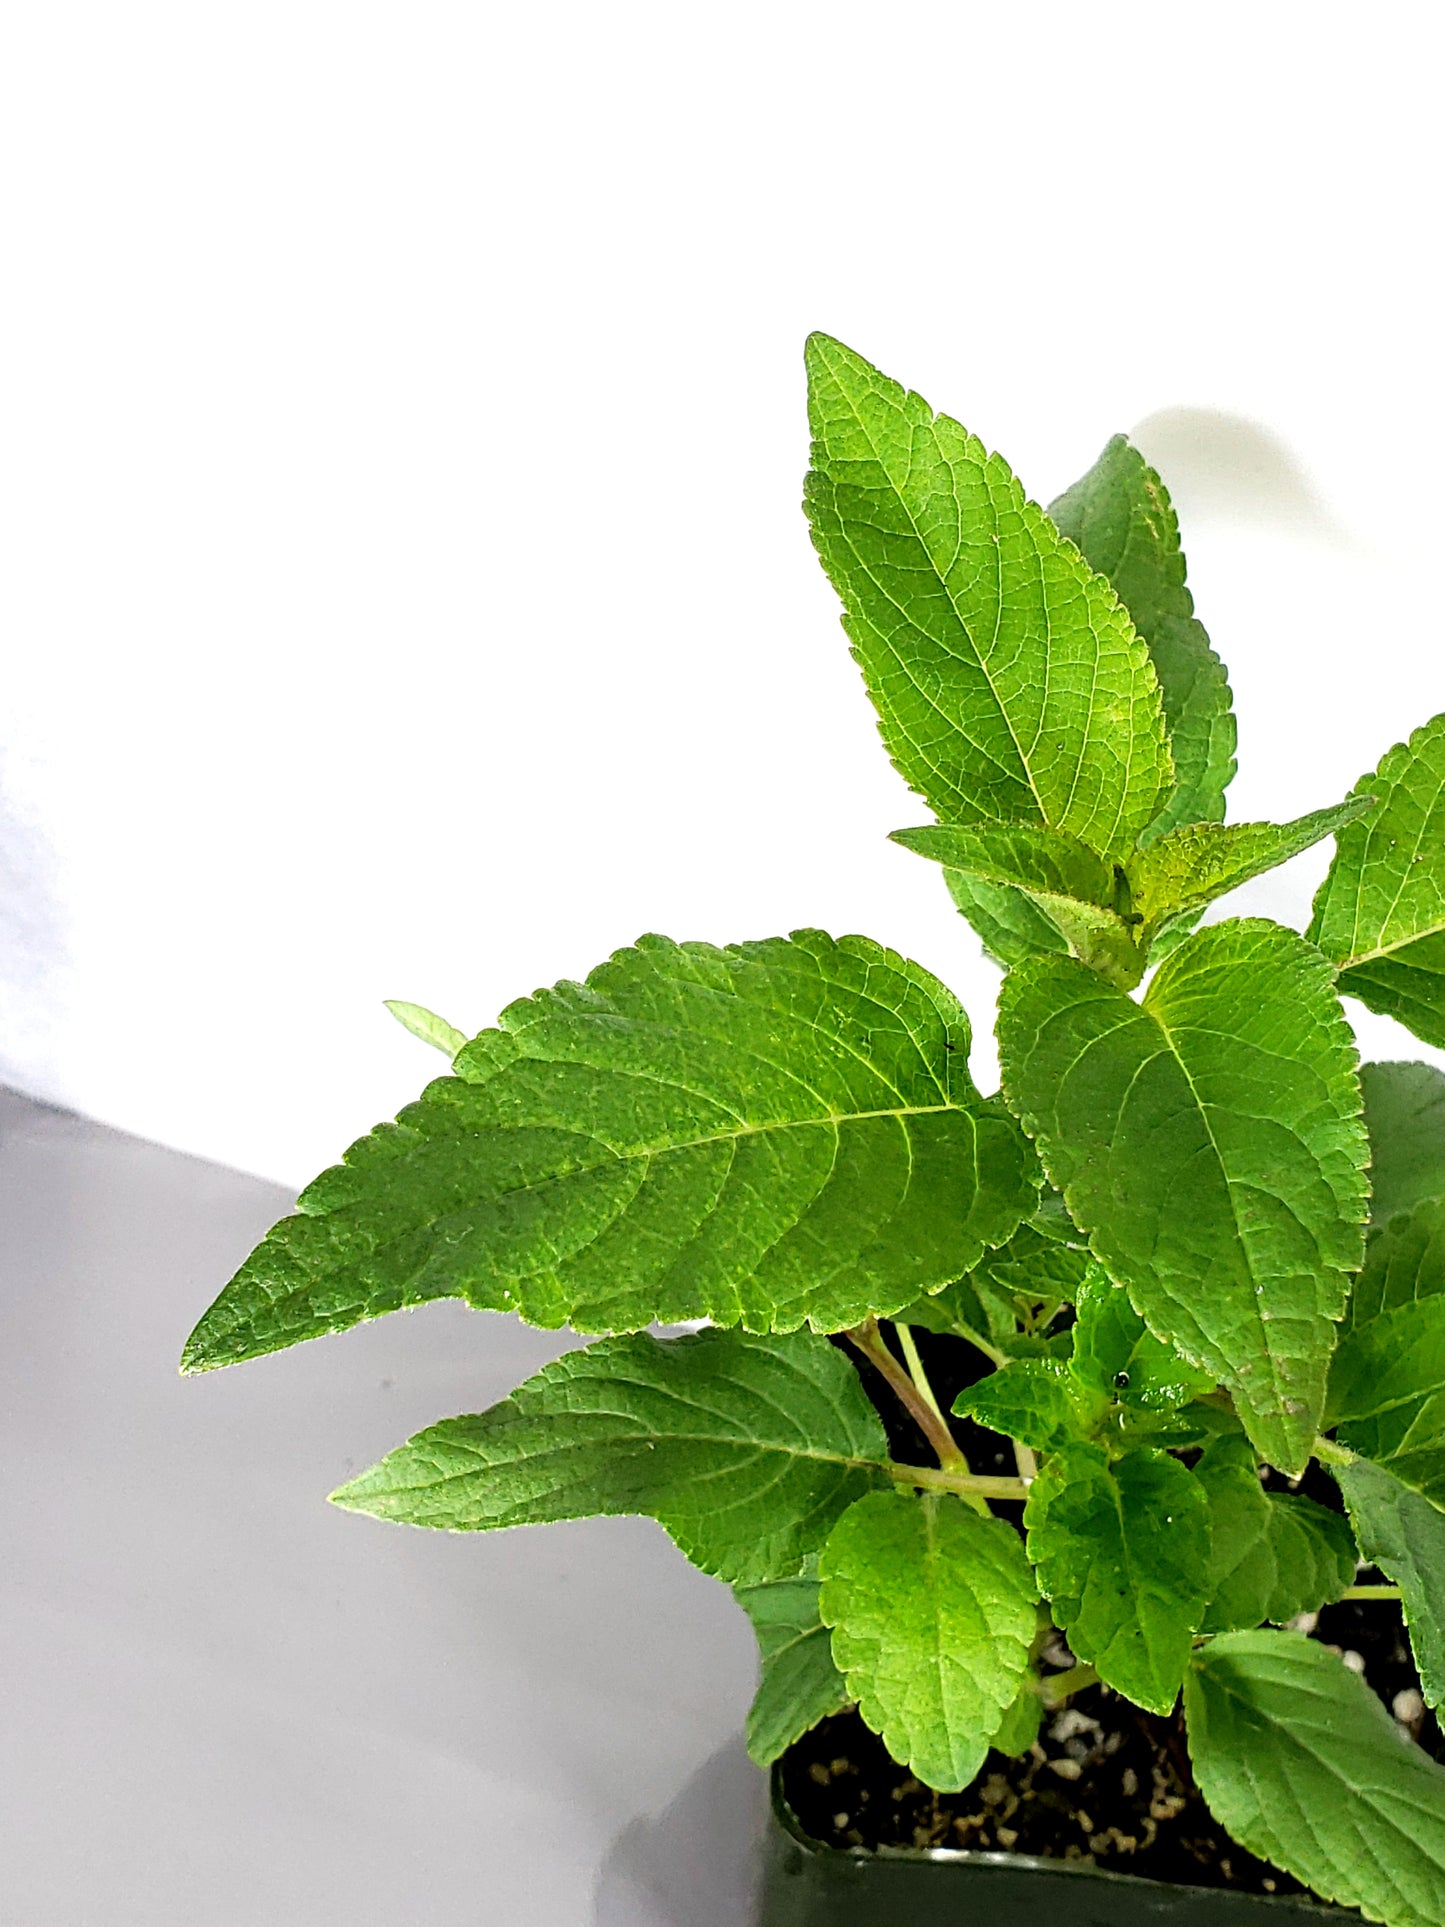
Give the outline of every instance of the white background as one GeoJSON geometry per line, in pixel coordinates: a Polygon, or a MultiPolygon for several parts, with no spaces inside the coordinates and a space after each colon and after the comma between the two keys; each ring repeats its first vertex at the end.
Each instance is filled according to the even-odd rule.
{"type": "MultiPolygon", "coordinates": [[[[806,454],[800,352],[807,329],[825,327],[969,423],[1046,499],[1131,426],[1176,490],[1200,609],[1232,671],[1242,730],[1236,818],[1322,806],[1445,700],[1436,564],[1441,527],[1439,51],[1431,8],[1294,5],[634,5],[254,4],[47,5],[10,8],[0,54],[2,221],[0,1079],[143,1134],[294,1183],[441,1067],[385,1017],[382,997],[413,997],[476,1029],[516,995],[587,968],[646,928],[727,942],[809,923],[877,935],[934,968],[966,996],[987,1047],[995,980],[930,870],[883,839],[926,813],[886,764],[797,507],[806,454]]],[[[1319,863],[1307,858],[1247,902],[1300,921],[1319,863]]],[[[1422,1055],[1406,1034],[1372,1019],[1365,1042],[1378,1055],[1422,1055]]]]}

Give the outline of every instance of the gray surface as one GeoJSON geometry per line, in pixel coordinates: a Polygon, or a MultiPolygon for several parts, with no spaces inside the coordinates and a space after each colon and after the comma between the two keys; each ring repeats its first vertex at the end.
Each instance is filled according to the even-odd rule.
{"type": "Polygon", "coordinates": [[[737,1739],[755,1674],[750,1632],[725,1590],[694,1572],[649,1521],[595,1521],[464,1539],[385,1526],[325,1506],[326,1491],[428,1421],[495,1401],[568,1341],[447,1303],[202,1379],[180,1380],[174,1364],[187,1329],[253,1241],[290,1202],[277,1188],[0,1094],[0,1426],[5,1472],[0,1510],[0,1922],[9,1927],[505,1927],[744,1927],[763,1790],[737,1739]]]}

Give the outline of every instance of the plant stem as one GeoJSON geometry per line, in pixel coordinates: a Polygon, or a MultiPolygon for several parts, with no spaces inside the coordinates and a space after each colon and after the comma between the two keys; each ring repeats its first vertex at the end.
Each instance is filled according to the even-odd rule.
{"type": "Polygon", "coordinates": [[[894,1329],[898,1336],[910,1377],[916,1389],[929,1406],[942,1426],[948,1430],[948,1423],[929,1381],[914,1338],[911,1326],[907,1322],[894,1321],[894,1329]]]}
{"type": "Polygon", "coordinates": [[[1040,1680],[1039,1691],[1047,1710],[1056,1710],[1077,1692],[1098,1683],[1099,1676],[1094,1665],[1081,1663],[1066,1671],[1040,1680]]]}
{"type": "Polygon", "coordinates": [[[1317,1436],[1312,1447],[1313,1454],[1322,1464],[1344,1466],[1353,1463],[1355,1454],[1337,1443],[1322,1436],[1317,1436]]]}
{"type": "Polygon", "coordinates": [[[1033,1449],[1014,1439],[1012,1445],[1020,1480],[1027,1486],[1033,1482],[1038,1472],[1037,1459],[1033,1449]]]}
{"type": "Polygon", "coordinates": [[[1402,1595],[1399,1587],[1386,1584],[1365,1584],[1350,1587],[1340,1596],[1342,1601],[1399,1601],[1402,1595]]]}
{"type": "Polygon", "coordinates": [[[880,1372],[934,1451],[942,1468],[953,1473],[967,1475],[967,1461],[932,1398],[931,1392],[926,1397],[889,1350],[879,1330],[876,1318],[870,1315],[862,1324],[849,1330],[846,1335],[865,1358],[880,1372]]]}
{"type": "Polygon", "coordinates": [[[926,1489],[953,1493],[966,1498],[1023,1501],[1028,1496],[1028,1487],[1022,1479],[934,1469],[888,1461],[884,1467],[896,1481],[926,1489]]]}

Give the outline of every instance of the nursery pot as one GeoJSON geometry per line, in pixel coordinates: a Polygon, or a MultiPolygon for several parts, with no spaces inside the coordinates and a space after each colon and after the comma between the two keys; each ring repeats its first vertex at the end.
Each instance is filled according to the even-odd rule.
{"type": "Polygon", "coordinates": [[[1156,1927],[1291,1927],[1358,1919],[1357,1915],[1299,1898],[1271,1898],[1224,1890],[1174,1886],[1060,1861],[969,1850],[839,1849],[809,1838],[786,1801],[779,1769],[774,1767],[760,1927],[1156,1927]]]}

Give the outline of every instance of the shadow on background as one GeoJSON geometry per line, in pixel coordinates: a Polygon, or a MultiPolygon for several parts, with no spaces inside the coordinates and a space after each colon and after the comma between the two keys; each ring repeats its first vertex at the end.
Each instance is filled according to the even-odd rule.
{"type": "Polygon", "coordinates": [[[656,1817],[633,1820],[617,1838],[602,1865],[596,1886],[593,1927],[751,1927],[756,1915],[759,1847],[767,1812],[767,1783],[747,1755],[740,1735],[701,1766],[670,1803],[656,1817]]]}
{"type": "Polygon", "coordinates": [[[1163,478],[1184,526],[1206,522],[1285,529],[1338,544],[1350,542],[1347,532],[1331,514],[1293,453],[1273,432],[1247,417],[1217,410],[1179,406],[1159,410],[1146,417],[1130,431],[1130,439],[1163,478]]]}

